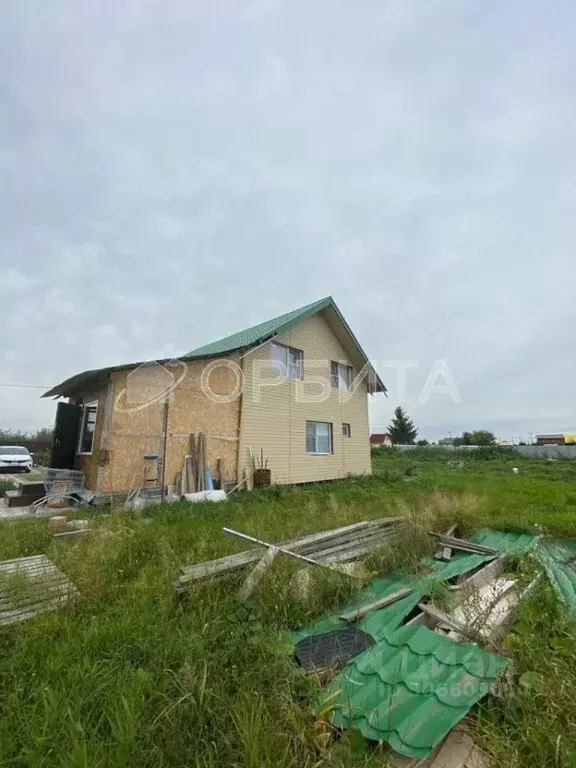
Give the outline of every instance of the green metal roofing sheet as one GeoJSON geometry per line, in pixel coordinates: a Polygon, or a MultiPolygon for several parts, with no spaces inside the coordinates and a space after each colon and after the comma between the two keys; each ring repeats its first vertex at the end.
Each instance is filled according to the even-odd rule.
{"type": "Polygon", "coordinates": [[[571,612],[576,613],[576,540],[542,540],[536,552],[537,557],[562,602],[571,612]]]}
{"type": "Polygon", "coordinates": [[[398,752],[412,758],[425,759],[445,736],[488,691],[508,665],[509,660],[499,655],[487,653],[475,645],[459,643],[435,633],[423,626],[406,626],[385,637],[375,646],[354,659],[337,675],[319,697],[315,705],[316,712],[329,719],[338,728],[357,728],[368,739],[386,742],[398,752]]]}
{"type": "Polygon", "coordinates": [[[541,537],[537,535],[521,532],[505,531],[501,531],[493,529],[484,529],[470,537],[470,540],[480,545],[493,548],[508,555],[520,554],[529,550],[534,546],[541,537]]]}
{"type": "Polygon", "coordinates": [[[339,615],[393,594],[408,587],[414,590],[412,594],[384,608],[372,611],[356,622],[355,626],[371,635],[376,640],[380,639],[387,631],[394,630],[417,605],[421,601],[423,594],[416,579],[411,580],[399,574],[393,574],[387,578],[375,580],[357,593],[351,601],[334,612],[316,622],[310,627],[291,633],[291,642],[296,644],[306,637],[331,631],[349,626],[349,622],[340,619],[339,615]]]}
{"type": "Polygon", "coordinates": [[[335,303],[331,297],[325,298],[233,334],[195,349],[185,355],[185,357],[206,357],[228,353],[235,350],[251,346],[283,332],[301,322],[308,317],[335,303]]]}

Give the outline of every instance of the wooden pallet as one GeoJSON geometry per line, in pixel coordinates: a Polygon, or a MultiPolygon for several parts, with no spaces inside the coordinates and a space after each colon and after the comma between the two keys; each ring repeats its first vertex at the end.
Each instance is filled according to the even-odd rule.
{"type": "Polygon", "coordinates": [[[66,576],[44,554],[28,557],[0,561],[0,626],[6,626],[23,621],[46,611],[56,610],[80,596],[77,588],[69,582],[66,576]]]}

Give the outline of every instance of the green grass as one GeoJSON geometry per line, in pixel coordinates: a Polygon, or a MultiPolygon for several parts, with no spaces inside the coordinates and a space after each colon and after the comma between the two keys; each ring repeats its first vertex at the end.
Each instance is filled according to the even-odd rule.
{"type": "MultiPolygon", "coordinates": [[[[576,538],[576,463],[535,461],[503,456],[464,457],[465,466],[453,466],[459,455],[424,450],[404,455],[386,451],[374,457],[375,476],[304,488],[277,488],[236,496],[223,505],[174,505],[145,512],[153,519],[147,523],[124,513],[112,516],[94,513],[94,522],[102,534],[70,544],[54,544],[44,520],[0,523],[0,559],[45,552],[79,588],[83,599],[70,609],[39,616],[21,626],[0,631],[0,766],[62,766],[71,767],[154,766],[311,768],[386,765],[385,750],[366,752],[351,733],[335,743],[310,712],[317,683],[301,675],[282,639],[286,630],[301,626],[343,602],[353,587],[340,575],[315,571],[308,599],[302,599],[294,585],[295,562],[278,559],[255,598],[244,606],[235,601],[236,581],[194,586],[184,600],[176,600],[171,586],[181,566],[239,551],[244,547],[220,531],[224,524],[271,541],[369,518],[400,514],[410,517],[413,535],[395,554],[370,559],[370,567],[380,571],[415,562],[434,545],[425,530],[457,520],[468,532],[487,524],[506,528],[548,531],[576,538]]],[[[507,699],[490,699],[481,709],[477,736],[499,764],[514,768],[526,765],[573,766],[576,713],[575,633],[548,587],[543,587],[505,642],[522,682],[507,699]]]]}
{"type": "Polygon", "coordinates": [[[12,482],[3,478],[0,477],[0,495],[4,495],[5,492],[9,490],[13,490],[14,486],[12,482]]]}
{"type": "Polygon", "coordinates": [[[37,472],[32,472],[22,475],[23,479],[29,482],[36,482],[41,481],[45,478],[44,477],[41,473],[37,472]]]}

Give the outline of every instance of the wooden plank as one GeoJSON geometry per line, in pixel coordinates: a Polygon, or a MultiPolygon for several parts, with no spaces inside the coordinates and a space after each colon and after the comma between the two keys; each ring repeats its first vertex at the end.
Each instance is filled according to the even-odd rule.
{"type": "Polygon", "coordinates": [[[86,528],[84,529],[80,529],[70,530],[59,533],[53,534],[53,540],[60,541],[73,540],[83,538],[92,535],[95,530],[86,528]]]}
{"type": "Polygon", "coordinates": [[[386,607],[412,594],[413,589],[406,588],[398,591],[392,594],[369,603],[360,606],[345,613],[339,615],[339,618],[345,621],[350,622],[355,621],[367,614],[368,612],[386,607]]]}
{"type": "Polygon", "coordinates": [[[63,605],[62,600],[58,599],[53,601],[43,604],[25,611],[0,612],[0,626],[8,626],[15,623],[18,623],[33,617],[41,613],[60,609],[63,605]]]}
{"type": "Polygon", "coordinates": [[[49,584],[41,584],[39,588],[31,589],[19,594],[13,594],[7,597],[0,598],[0,611],[7,610],[15,610],[31,604],[36,604],[44,602],[57,596],[65,600],[77,594],[77,590],[70,585],[66,580],[61,582],[49,584]]]}
{"type": "Polygon", "coordinates": [[[391,532],[364,538],[360,538],[356,541],[349,542],[318,551],[313,553],[314,558],[322,561],[333,554],[340,552],[351,551],[362,548],[367,552],[373,551],[379,548],[387,546],[394,537],[394,532],[391,532]]]}
{"type": "Polygon", "coordinates": [[[275,545],[226,527],[222,527],[223,532],[241,539],[252,542],[264,547],[271,548],[277,551],[290,556],[306,563],[313,565],[323,565],[315,560],[288,549],[281,547],[275,545]]]}
{"type": "MultiPolygon", "coordinates": [[[[452,554],[452,550],[450,547],[446,546],[439,545],[433,558],[445,561],[450,561],[452,554]]],[[[447,536],[454,536],[458,530],[458,525],[453,523],[448,529],[444,535],[447,536]]]]}
{"type": "MultiPolygon", "coordinates": [[[[207,562],[183,567],[184,576],[191,578],[185,580],[193,580],[206,577],[227,570],[249,565],[258,561],[262,555],[261,549],[253,549],[207,562]]],[[[299,538],[281,542],[279,546],[292,549],[299,552],[304,552],[307,546],[334,538],[342,532],[356,530],[369,525],[366,521],[345,527],[303,536],[299,538]]]]}
{"type": "Polygon", "coordinates": [[[4,576],[16,572],[25,573],[49,571],[56,568],[51,561],[46,558],[44,559],[35,561],[31,561],[27,563],[18,563],[17,561],[8,563],[1,563],[2,567],[0,569],[0,579],[4,576]]]}
{"type": "Polygon", "coordinates": [[[378,547],[387,546],[380,541],[376,547],[372,541],[361,545],[346,549],[340,552],[336,552],[325,556],[318,556],[318,560],[327,563],[339,563],[350,562],[358,559],[363,556],[375,551],[378,547]]]}
{"type": "Polygon", "coordinates": [[[238,592],[238,599],[244,601],[248,599],[258,584],[265,572],[271,565],[278,554],[278,550],[273,548],[269,548],[251,571],[238,592]]]}
{"type": "Polygon", "coordinates": [[[0,561],[0,571],[4,569],[7,566],[13,563],[19,563],[23,565],[28,562],[35,561],[40,561],[42,560],[50,562],[46,556],[47,555],[37,555],[19,558],[17,558],[0,561]]]}
{"type": "Polygon", "coordinates": [[[434,532],[430,532],[430,535],[437,537],[441,545],[448,546],[452,549],[456,549],[461,551],[465,551],[476,554],[491,555],[499,555],[498,551],[492,548],[481,546],[467,540],[457,538],[434,532]]]}
{"type": "Polygon", "coordinates": [[[439,609],[431,603],[430,604],[420,603],[418,606],[422,612],[431,617],[437,624],[446,626],[461,633],[466,634],[467,628],[462,624],[449,615],[439,609]]]}
{"type": "Polygon", "coordinates": [[[488,583],[495,578],[501,575],[504,569],[504,565],[506,560],[506,555],[502,554],[497,558],[493,560],[474,574],[464,579],[461,584],[456,585],[455,589],[464,593],[469,592],[473,589],[478,588],[488,583]]]}
{"type": "Polygon", "coordinates": [[[488,547],[466,540],[444,535],[440,535],[440,541],[444,544],[446,544],[452,548],[465,548],[480,554],[492,555],[493,554],[498,554],[498,550],[488,547]]]}
{"type": "MultiPolygon", "coordinates": [[[[376,544],[369,542],[357,545],[358,537],[362,535],[385,533],[392,536],[402,518],[387,517],[371,521],[364,521],[339,528],[311,534],[307,534],[292,540],[286,540],[277,545],[284,549],[289,549],[302,554],[314,554],[315,558],[324,562],[343,562],[354,559],[374,549],[376,544]],[[350,550],[340,549],[341,544],[345,544],[350,541],[350,550]]],[[[215,577],[221,574],[235,572],[256,563],[262,556],[262,549],[253,549],[207,562],[182,567],[182,576],[175,582],[176,591],[183,592],[188,584],[194,581],[215,577]]]]}

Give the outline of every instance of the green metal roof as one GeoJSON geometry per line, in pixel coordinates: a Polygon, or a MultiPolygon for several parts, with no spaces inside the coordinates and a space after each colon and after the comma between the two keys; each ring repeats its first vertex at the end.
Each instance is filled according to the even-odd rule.
{"type": "Polygon", "coordinates": [[[537,558],[548,576],[561,601],[572,613],[576,613],[576,540],[542,540],[536,552],[537,558]]]}
{"type": "Polygon", "coordinates": [[[314,314],[334,304],[332,297],[328,297],[282,315],[197,348],[188,353],[184,357],[207,357],[229,353],[236,350],[253,346],[288,330],[314,314]]]}
{"type": "MultiPolygon", "coordinates": [[[[186,361],[195,359],[222,356],[235,351],[253,347],[285,332],[309,317],[327,308],[333,311],[350,337],[350,341],[364,364],[370,365],[371,377],[374,382],[374,391],[387,392],[384,384],[370,364],[369,360],[337,306],[332,297],[329,296],[320,300],[238,332],[211,343],[199,347],[183,355],[179,359],[186,361]]],[[[111,372],[126,370],[137,367],[149,361],[140,361],[106,368],[89,370],[71,377],[46,392],[42,397],[57,396],[70,396],[78,393],[106,380],[111,372]]],[[[157,361],[162,364],[170,361],[166,359],[157,361]]]]}
{"type": "Polygon", "coordinates": [[[435,633],[423,626],[406,626],[385,637],[375,646],[352,660],[332,681],[315,703],[315,712],[329,718],[337,728],[357,728],[367,739],[386,742],[397,752],[412,758],[425,759],[476,702],[486,695],[509,664],[508,658],[486,652],[475,645],[460,643],[435,633]]]}

